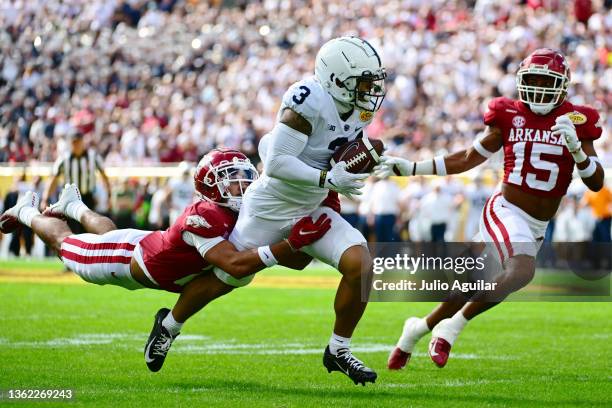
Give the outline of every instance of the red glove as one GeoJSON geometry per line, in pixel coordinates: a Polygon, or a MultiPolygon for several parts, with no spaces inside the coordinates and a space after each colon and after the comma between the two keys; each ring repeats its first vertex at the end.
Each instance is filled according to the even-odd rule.
{"type": "Polygon", "coordinates": [[[335,211],[335,212],[340,213],[341,209],[341,206],[338,193],[336,191],[330,190],[327,196],[321,204],[321,206],[325,206],[330,208],[335,211]]]}
{"type": "Polygon", "coordinates": [[[322,214],[317,220],[313,222],[313,219],[309,216],[300,219],[293,227],[288,237],[287,241],[294,251],[296,251],[303,247],[311,244],[315,242],[325,235],[325,234],[331,227],[331,219],[326,214],[322,214]]]}

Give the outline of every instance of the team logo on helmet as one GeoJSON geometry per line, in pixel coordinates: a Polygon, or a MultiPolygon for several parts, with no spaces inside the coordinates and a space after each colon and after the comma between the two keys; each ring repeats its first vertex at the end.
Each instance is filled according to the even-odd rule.
{"type": "Polygon", "coordinates": [[[526,121],[524,117],[519,115],[517,115],[512,119],[512,123],[514,127],[518,128],[522,128],[525,125],[526,121]]]}

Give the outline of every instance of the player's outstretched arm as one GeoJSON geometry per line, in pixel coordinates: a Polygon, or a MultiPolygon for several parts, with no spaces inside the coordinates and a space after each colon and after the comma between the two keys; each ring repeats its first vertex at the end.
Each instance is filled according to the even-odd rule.
{"type": "Polygon", "coordinates": [[[604,184],[605,172],[599,160],[592,141],[591,140],[582,142],[582,146],[584,153],[589,157],[585,160],[577,164],[578,171],[584,183],[590,190],[595,191],[601,190],[604,184]]]}
{"type": "Polygon", "coordinates": [[[563,115],[556,118],[556,123],[551,129],[555,135],[561,136],[566,147],[574,159],[580,176],[587,187],[593,191],[598,191],[603,187],[604,179],[604,170],[600,163],[593,145],[593,140],[579,140],[575,127],[571,119],[567,115],[563,115]]]}
{"type": "Polygon", "coordinates": [[[501,148],[503,143],[501,132],[498,128],[492,127],[487,127],[482,137],[475,140],[472,146],[466,149],[453,153],[444,156],[440,155],[431,159],[415,162],[397,157],[383,156],[379,165],[375,167],[374,174],[379,177],[387,177],[393,175],[405,176],[424,175],[438,175],[442,176],[461,173],[471,169],[479,165],[485,161],[501,148]]]}
{"type": "Polygon", "coordinates": [[[304,217],[294,225],[288,239],[271,245],[243,251],[238,251],[231,242],[224,240],[206,252],[204,257],[207,262],[221,269],[236,279],[240,279],[266,268],[278,264],[291,267],[295,262],[296,256],[302,259],[296,252],[303,247],[312,244],[325,235],[331,227],[331,219],[324,214],[315,221],[310,217],[304,217]]]}
{"type": "Polygon", "coordinates": [[[366,178],[368,174],[352,174],[346,171],[344,163],[339,163],[329,171],[314,168],[301,161],[298,157],[305,147],[313,128],[308,121],[293,110],[286,108],[282,113],[279,122],[272,131],[267,153],[263,155],[265,172],[268,176],[296,184],[312,186],[317,186],[334,190],[342,194],[357,195],[362,194],[358,191],[365,184],[361,181],[366,178]]]}

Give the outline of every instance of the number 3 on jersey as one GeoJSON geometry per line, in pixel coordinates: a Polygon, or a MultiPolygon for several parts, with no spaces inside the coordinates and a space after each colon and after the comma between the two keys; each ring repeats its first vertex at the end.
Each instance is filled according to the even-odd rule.
{"type": "Polygon", "coordinates": [[[302,104],[311,92],[309,88],[303,85],[298,88],[303,92],[293,96],[292,99],[296,104],[302,104]]]}
{"type": "Polygon", "coordinates": [[[525,158],[526,142],[518,142],[513,145],[513,151],[515,158],[514,168],[508,178],[508,182],[517,185],[522,185],[524,180],[529,188],[545,191],[551,191],[556,185],[559,173],[559,167],[557,163],[548,161],[541,158],[542,154],[561,156],[563,153],[563,146],[551,145],[540,143],[532,143],[531,149],[529,157],[525,158]],[[523,178],[522,171],[526,158],[533,169],[539,170],[540,180],[537,174],[529,172],[523,178]],[[548,173],[547,179],[543,179],[542,174],[548,173]]]}

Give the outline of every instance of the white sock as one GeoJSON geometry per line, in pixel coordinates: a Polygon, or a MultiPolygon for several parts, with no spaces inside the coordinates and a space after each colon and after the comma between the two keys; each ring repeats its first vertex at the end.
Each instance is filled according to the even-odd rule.
{"type": "Polygon", "coordinates": [[[463,329],[468,322],[468,321],[464,316],[461,310],[459,310],[456,314],[451,317],[450,321],[452,325],[452,326],[456,331],[458,333],[463,330],[463,329]]]}
{"type": "Polygon", "coordinates": [[[419,319],[419,320],[415,327],[415,333],[419,338],[430,332],[430,328],[428,326],[425,318],[421,318],[423,319],[419,319]]]}
{"type": "Polygon", "coordinates": [[[338,350],[345,348],[349,348],[350,346],[351,338],[348,338],[340,336],[334,333],[333,333],[329,341],[329,347],[331,354],[336,355],[337,355],[338,350]]]}
{"type": "Polygon", "coordinates": [[[83,215],[89,208],[81,201],[74,201],[67,204],[65,211],[65,215],[79,222],[80,222],[83,215]]]}
{"type": "Polygon", "coordinates": [[[397,345],[403,352],[411,353],[414,347],[419,340],[426,334],[430,331],[425,318],[417,319],[417,323],[412,326],[412,330],[408,332],[404,330],[397,344],[397,345]]]}
{"type": "Polygon", "coordinates": [[[21,223],[31,228],[31,224],[34,217],[41,214],[37,208],[36,208],[28,206],[21,208],[18,214],[18,218],[21,223]]]}
{"type": "Polygon", "coordinates": [[[169,312],[162,322],[162,326],[173,336],[176,336],[180,331],[184,323],[177,322],[173,316],[172,312],[169,312]]]}

